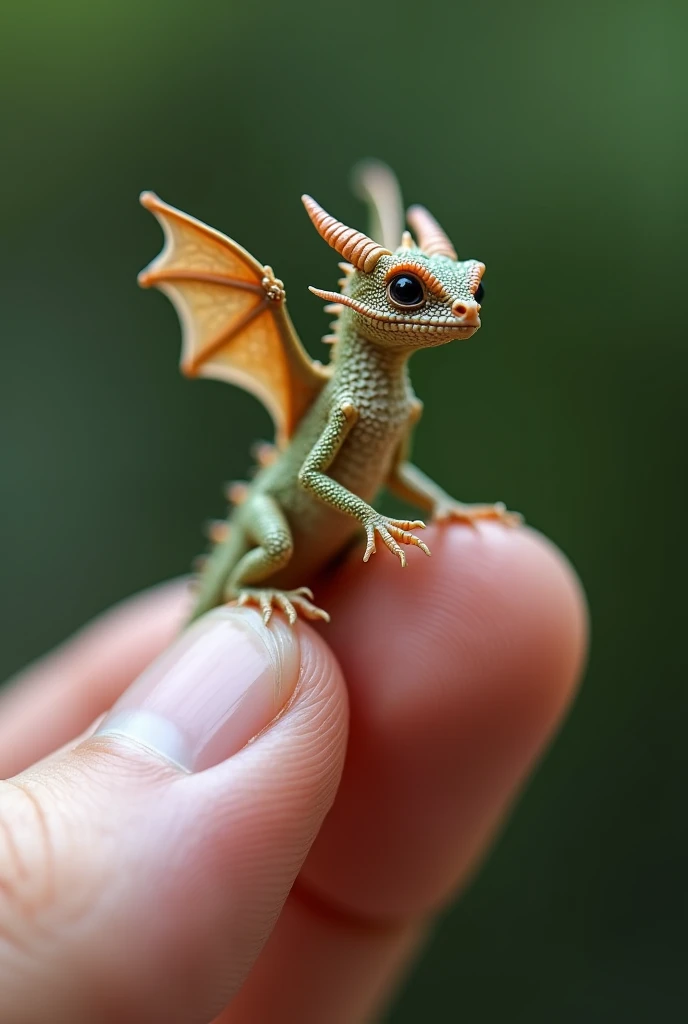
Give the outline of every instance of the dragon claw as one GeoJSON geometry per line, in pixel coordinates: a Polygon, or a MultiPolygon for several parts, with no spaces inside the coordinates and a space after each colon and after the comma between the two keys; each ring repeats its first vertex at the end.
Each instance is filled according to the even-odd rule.
{"type": "Polygon", "coordinates": [[[284,591],[272,588],[245,588],[240,590],[234,602],[239,606],[255,606],[260,611],[264,624],[268,625],[275,609],[283,611],[291,627],[295,624],[299,616],[309,620],[321,620],[327,622],[331,621],[328,613],[312,603],[313,595],[312,591],[306,587],[300,587],[293,590],[284,591]]]}
{"type": "Polygon", "coordinates": [[[365,525],[367,541],[363,561],[367,562],[372,554],[376,552],[376,533],[390,551],[399,559],[402,569],[407,563],[406,556],[400,545],[404,544],[419,547],[426,555],[430,556],[430,551],[426,544],[409,531],[415,529],[425,529],[425,523],[419,520],[398,520],[377,514],[365,525]]]}
{"type": "Polygon", "coordinates": [[[460,522],[474,529],[478,529],[477,523],[481,520],[490,520],[501,524],[509,528],[517,527],[523,523],[523,517],[518,513],[507,510],[503,502],[499,502],[489,505],[466,505],[456,502],[438,506],[434,511],[433,520],[439,523],[460,522]]]}

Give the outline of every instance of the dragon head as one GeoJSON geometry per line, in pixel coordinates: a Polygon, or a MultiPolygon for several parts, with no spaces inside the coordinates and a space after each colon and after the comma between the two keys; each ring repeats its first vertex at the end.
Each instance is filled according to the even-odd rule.
{"type": "Polygon", "coordinates": [[[393,253],[366,235],[348,227],[331,216],[309,196],[303,196],[303,203],[319,234],[348,262],[342,265],[346,275],[340,293],[311,288],[312,293],[338,306],[350,309],[358,333],[374,343],[388,347],[413,349],[437,346],[456,339],[470,337],[480,326],[480,304],[483,292],[481,281],[485,266],[476,260],[460,261],[449,239],[432,215],[424,207],[414,206],[408,212],[408,220],[417,237],[417,243],[408,231],[403,232],[401,244],[393,253]]]}

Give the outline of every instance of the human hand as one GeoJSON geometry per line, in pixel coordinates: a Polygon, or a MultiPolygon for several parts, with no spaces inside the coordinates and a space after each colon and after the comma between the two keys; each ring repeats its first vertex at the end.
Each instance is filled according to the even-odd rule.
{"type": "Polygon", "coordinates": [[[0,777],[20,773],[0,786],[0,1020],[11,1022],[163,1022],[242,1024],[354,1024],[375,1016],[408,966],[435,912],[454,897],[476,866],[570,701],[584,656],[586,625],[580,590],[564,559],[535,533],[486,525],[476,532],[450,526],[429,530],[433,559],[415,558],[405,574],[391,558],[366,568],[356,555],[319,594],[333,618],[320,634],[300,623],[294,640],[277,614],[266,636],[256,611],[217,611],[179,638],[138,682],[130,684],[172,639],[186,607],[185,587],[170,584],[121,605],[32,669],[0,696],[0,777]],[[94,736],[92,722],[115,705],[94,736]]]}

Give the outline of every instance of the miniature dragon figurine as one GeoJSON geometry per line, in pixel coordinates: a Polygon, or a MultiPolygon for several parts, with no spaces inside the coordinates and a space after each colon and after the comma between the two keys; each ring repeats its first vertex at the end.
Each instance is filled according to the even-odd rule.
{"type": "Polygon", "coordinates": [[[226,523],[215,524],[211,537],[216,543],[202,570],[192,619],[227,601],[258,606],[267,624],[275,608],[283,610],[292,625],[298,616],[329,621],[328,613],[315,605],[308,583],[361,533],[367,541],[363,558],[367,563],[379,540],[406,566],[403,545],[414,545],[429,555],[429,549],[412,531],[424,529],[424,522],[390,518],[376,511],[373,503],[382,486],[440,520],[471,524],[487,518],[513,527],[521,518],[501,505],[465,505],[454,500],[407,460],[411,433],[423,410],[409,380],[408,361],[414,351],[469,337],[480,327],[483,263],[459,259],[448,237],[426,208],[413,205],[406,215],[417,240],[404,230],[400,193],[391,170],[372,162],[359,173],[360,190],[371,206],[376,240],[335,220],[309,195],[301,198],[318,233],[344,259],[340,293],[311,287],[336,319],[330,336],[332,360],[325,366],[307,356],[288,314],[283,282],[231,239],[144,191],[139,201],[159,219],[166,241],[161,254],[138,276],[141,286],[161,289],[175,305],[183,327],[182,371],[187,375],[224,379],[254,393],[268,407],[276,425],[276,446],[262,445],[258,452],[259,471],[250,484],[231,489],[232,511],[226,523]]]}

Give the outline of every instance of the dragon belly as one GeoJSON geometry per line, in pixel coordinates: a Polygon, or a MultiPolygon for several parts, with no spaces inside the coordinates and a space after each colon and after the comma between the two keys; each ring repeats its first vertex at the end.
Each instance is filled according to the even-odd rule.
{"type": "MultiPolygon", "coordinates": [[[[324,503],[299,486],[295,475],[293,482],[275,495],[279,500],[291,528],[294,545],[294,553],[290,564],[270,581],[274,586],[292,587],[307,584],[348,546],[362,531],[361,524],[353,517],[324,503]]],[[[404,426],[363,419],[356,426],[338,454],[327,474],[370,505],[374,503],[387,478],[404,430],[404,426]]]]}
{"type": "Polygon", "coordinates": [[[406,415],[400,424],[386,422],[378,418],[364,416],[360,420],[343,446],[328,474],[349,490],[367,502],[372,502],[388,477],[396,451],[401,440],[403,427],[407,420],[406,415]]]}

